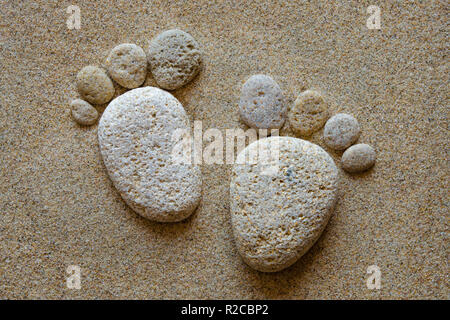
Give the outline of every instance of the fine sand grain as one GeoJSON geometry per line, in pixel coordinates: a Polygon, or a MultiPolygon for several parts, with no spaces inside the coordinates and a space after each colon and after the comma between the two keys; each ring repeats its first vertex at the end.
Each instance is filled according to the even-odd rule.
{"type": "MultiPolygon", "coordinates": [[[[41,1],[3,1],[1,10],[0,59],[2,65],[0,123],[0,298],[90,299],[94,298],[197,299],[316,299],[449,298],[448,273],[448,140],[448,50],[447,39],[448,9],[445,1],[409,2],[376,1],[381,9],[381,30],[368,30],[366,26],[368,2],[352,1],[269,2],[245,1],[239,6],[223,1],[155,1],[138,4],[122,0],[111,2],[89,1],[59,2],[41,1]],[[250,268],[240,258],[232,237],[229,201],[230,165],[202,165],[203,181],[202,203],[191,217],[180,223],[162,224],[142,218],[126,205],[108,177],[100,156],[97,138],[97,125],[81,127],[73,121],[67,104],[76,94],[75,76],[86,65],[102,65],[113,46],[120,43],[134,43],[147,49],[149,40],[166,30],[175,28],[187,31],[203,46],[204,68],[189,84],[171,93],[182,103],[191,122],[202,119],[204,129],[247,128],[239,119],[238,101],[242,84],[251,74],[270,74],[285,92],[287,103],[292,104],[300,92],[309,89],[319,90],[330,101],[330,114],[349,113],[359,120],[362,129],[360,141],[371,145],[377,152],[377,164],[370,170],[357,176],[340,172],[340,191],[335,211],[321,237],[297,263],[277,274],[264,274],[250,268]],[[67,265],[78,265],[81,269],[81,290],[66,289],[67,265]],[[66,7],[77,3],[81,12],[81,30],[68,30],[66,7]],[[367,267],[377,264],[381,273],[381,290],[367,290],[367,267]]],[[[326,150],[320,129],[309,139],[326,150]]],[[[156,84],[149,72],[143,86],[156,84]]],[[[339,164],[341,153],[331,153],[335,163],[339,164]]],[[[126,89],[116,87],[115,97],[126,89]]],[[[291,131],[282,130],[281,134],[295,136],[291,131]]]]}

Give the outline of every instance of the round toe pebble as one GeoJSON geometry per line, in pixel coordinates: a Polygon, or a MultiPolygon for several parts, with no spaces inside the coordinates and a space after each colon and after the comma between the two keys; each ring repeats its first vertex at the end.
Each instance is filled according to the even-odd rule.
{"type": "Polygon", "coordinates": [[[359,138],[360,132],[360,126],[357,120],[352,116],[344,113],[340,113],[335,115],[328,120],[325,125],[323,134],[326,145],[335,150],[344,150],[353,144],[359,138]]]}
{"type": "Polygon", "coordinates": [[[106,64],[108,72],[112,79],[122,86],[129,89],[136,88],[140,86],[145,81],[147,72],[147,58],[143,49],[135,44],[124,43],[117,46],[112,49],[106,60],[106,64]]]}
{"type": "Polygon", "coordinates": [[[197,74],[201,67],[202,58],[199,45],[195,39],[189,34],[180,30],[174,29],[163,32],[151,41],[148,51],[148,60],[152,75],[159,87],[169,90],[174,90],[183,86],[192,80],[197,74]]]}
{"type": "Polygon", "coordinates": [[[104,70],[95,66],[85,66],[77,75],[77,87],[79,92],[83,99],[93,104],[103,104],[109,102],[113,98],[114,92],[114,88],[113,84],[111,80],[104,70]]]}
{"type": "Polygon", "coordinates": [[[97,120],[98,116],[98,112],[97,111],[92,105],[85,101],[80,99],[76,99],[71,102],[71,110],[72,116],[75,121],[81,125],[90,125],[94,124],[97,120]]]}
{"type": "Polygon", "coordinates": [[[243,122],[250,127],[257,129],[280,129],[283,125],[285,121],[287,110],[284,97],[282,91],[279,86],[270,76],[259,74],[250,77],[244,84],[241,91],[239,106],[240,116],[243,122]]]}
{"type": "Polygon", "coordinates": [[[312,90],[307,90],[300,94],[295,101],[293,107],[289,110],[288,117],[291,127],[296,135],[306,137],[311,135],[322,128],[329,117],[328,106],[323,97],[319,92],[312,90]]]}
{"type": "Polygon", "coordinates": [[[349,148],[343,153],[341,162],[344,170],[351,173],[363,172],[371,168],[375,163],[376,157],[376,153],[374,149],[370,145],[364,144],[356,144],[349,148]]]}

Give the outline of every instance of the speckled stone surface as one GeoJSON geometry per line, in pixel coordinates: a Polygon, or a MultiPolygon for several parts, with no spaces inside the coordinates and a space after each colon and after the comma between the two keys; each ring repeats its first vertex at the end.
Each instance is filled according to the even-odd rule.
{"type": "Polygon", "coordinates": [[[184,108],[176,98],[166,91],[158,88],[148,86],[131,90],[113,100],[104,111],[98,126],[98,137],[100,153],[110,178],[126,203],[136,212],[152,221],[165,222],[177,222],[186,218],[194,212],[201,199],[201,189],[202,183],[200,166],[175,162],[173,153],[179,141],[173,138],[174,132],[190,129],[189,120],[184,108]]]}
{"type": "Polygon", "coordinates": [[[331,216],[337,200],[339,181],[339,173],[335,163],[328,153],[318,146],[302,139],[278,136],[259,139],[240,152],[233,167],[230,188],[230,196],[231,220],[236,246],[243,260],[254,269],[264,272],[278,272],[294,264],[303,254],[307,252],[320,236],[331,216]],[[270,152],[277,161],[270,162],[270,152]],[[246,157],[250,157],[255,161],[245,162],[246,157]],[[271,164],[275,166],[269,171],[271,164]]]}
{"type": "MultiPolygon", "coordinates": [[[[446,39],[447,5],[444,1],[405,3],[377,2],[381,9],[381,30],[368,30],[366,9],[372,2],[325,2],[266,4],[255,2],[209,4],[205,1],[149,2],[137,5],[128,1],[105,2],[77,1],[81,11],[81,30],[68,30],[66,7],[75,3],[68,1],[9,1],[2,3],[0,37],[0,63],[3,71],[0,80],[0,298],[53,298],[60,299],[103,298],[214,298],[331,299],[449,298],[448,253],[448,158],[448,47],[446,39]],[[315,88],[328,97],[332,114],[343,112],[353,114],[360,122],[362,129],[360,140],[377,149],[377,163],[373,170],[352,176],[341,171],[340,196],[333,215],[319,240],[297,263],[277,274],[266,274],[252,270],[240,259],[233,241],[229,216],[229,195],[230,165],[203,165],[203,198],[199,208],[191,217],[181,223],[163,224],[147,221],[128,208],[110,181],[101,160],[96,136],[97,125],[81,128],[72,119],[66,102],[78,97],[75,82],[76,73],[87,64],[102,65],[112,46],[129,41],[145,48],[149,40],[164,30],[174,28],[186,30],[201,44],[204,51],[204,68],[194,80],[172,94],[183,104],[191,121],[202,120],[204,129],[245,127],[239,120],[238,104],[241,85],[250,75],[258,73],[270,74],[285,91],[285,95],[291,105],[301,91],[315,88]],[[66,289],[67,265],[79,265],[81,269],[81,290],[66,289]],[[372,291],[366,287],[367,267],[376,264],[381,270],[381,289],[372,291]]],[[[311,141],[324,147],[321,130],[312,136],[311,141]]],[[[341,155],[326,148],[338,164],[341,155]]],[[[145,85],[155,85],[149,73],[145,85]]],[[[116,96],[126,90],[116,86],[116,96]]],[[[286,128],[280,134],[294,136],[286,128]]],[[[105,106],[96,106],[100,114],[105,106]]]]}
{"type": "Polygon", "coordinates": [[[81,125],[92,125],[97,121],[98,117],[98,111],[92,105],[85,101],[81,99],[76,99],[71,101],[70,105],[71,111],[72,116],[74,120],[81,125]]]}

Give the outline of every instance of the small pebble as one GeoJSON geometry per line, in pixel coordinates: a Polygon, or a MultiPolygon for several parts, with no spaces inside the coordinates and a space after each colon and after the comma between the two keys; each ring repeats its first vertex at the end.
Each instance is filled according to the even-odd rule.
{"type": "Polygon", "coordinates": [[[356,144],[347,149],[343,154],[341,162],[344,170],[351,173],[362,172],[367,170],[371,168],[375,164],[376,156],[375,150],[369,145],[365,144],[356,144]]]}
{"type": "Polygon", "coordinates": [[[180,221],[191,215],[200,202],[202,181],[199,166],[184,163],[178,164],[173,160],[173,152],[178,142],[173,137],[177,129],[190,129],[190,121],[181,103],[172,94],[158,88],[148,86],[131,90],[115,98],[108,106],[103,113],[98,125],[98,137],[101,155],[108,173],[115,187],[128,205],[135,211],[144,217],[154,221],[163,222],[173,222],[180,221]]]}
{"type": "Polygon", "coordinates": [[[82,98],[93,104],[103,104],[109,102],[113,98],[114,92],[114,87],[112,82],[104,70],[95,66],[85,66],[77,75],[77,87],[80,94],[82,98]]]}
{"type": "Polygon", "coordinates": [[[172,90],[182,87],[193,79],[200,70],[202,59],[201,53],[199,45],[191,35],[181,30],[174,29],[163,32],[151,41],[148,51],[148,60],[153,77],[159,86],[165,89],[172,90]]]}
{"type": "Polygon", "coordinates": [[[294,105],[289,112],[288,117],[291,127],[296,135],[303,136],[309,136],[323,127],[329,116],[328,106],[319,92],[311,90],[307,90],[300,94],[295,101],[294,105]]]}
{"type": "Polygon", "coordinates": [[[318,239],[328,222],[337,199],[339,176],[337,167],[329,154],[320,147],[307,141],[291,137],[281,137],[277,136],[257,140],[240,152],[233,167],[230,185],[230,194],[231,222],[237,249],[245,262],[254,269],[265,272],[275,272],[285,269],[297,261],[318,239]],[[266,165],[271,163],[263,156],[274,149],[279,148],[279,159],[274,162],[275,167],[268,171],[266,165]],[[245,163],[245,159],[255,159],[250,162],[245,163]],[[262,156],[252,157],[259,152],[262,156]]]}
{"type": "Polygon", "coordinates": [[[279,86],[270,76],[259,74],[250,77],[245,83],[242,88],[239,105],[240,114],[242,121],[250,127],[257,129],[278,129],[282,127],[285,121],[287,109],[285,104],[285,100],[282,92],[279,86]]]}
{"type": "Polygon", "coordinates": [[[75,121],[81,125],[91,125],[95,123],[97,121],[98,117],[98,113],[97,111],[92,105],[85,101],[80,99],[76,99],[71,102],[71,112],[73,117],[75,121]]]}
{"type": "Polygon", "coordinates": [[[346,114],[340,113],[332,117],[326,122],[323,135],[326,145],[333,149],[338,150],[344,150],[353,144],[359,138],[360,132],[360,127],[358,122],[353,116],[346,114]]]}
{"type": "Polygon", "coordinates": [[[143,49],[135,44],[124,43],[113,48],[106,60],[106,64],[108,72],[112,79],[122,86],[130,89],[139,87],[146,79],[147,69],[147,58],[143,49]]]}

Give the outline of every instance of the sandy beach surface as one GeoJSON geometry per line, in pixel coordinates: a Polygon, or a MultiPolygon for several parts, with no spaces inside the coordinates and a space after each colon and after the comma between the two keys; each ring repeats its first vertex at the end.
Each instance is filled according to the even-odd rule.
{"type": "MultiPolygon", "coordinates": [[[[0,298],[63,299],[121,298],[138,299],[328,299],[449,298],[448,256],[449,194],[448,5],[445,1],[407,2],[377,1],[381,11],[381,30],[368,30],[367,25],[369,1],[241,1],[73,1],[1,1],[0,22],[0,298]],[[371,144],[377,151],[377,165],[367,173],[350,175],[340,170],[341,184],[339,200],[334,213],[322,236],[309,252],[290,268],[275,274],[260,273],[251,269],[240,259],[233,241],[229,212],[230,165],[203,165],[203,199],[197,211],[185,222],[170,224],[153,223],[140,217],[125,204],[107,176],[98,148],[97,125],[82,128],[71,119],[69,102],[78,96],[74,80],[78,71],[87,64],[102,65],[111,48],[123,42],[135,43],[146,49],[150,40],[162,31],[173,28],[186,30],[200,43],[204,51],[204,67],[194,81],[172,93],[183,104],[191,121],[201,120],[205,129],[247,128],[239,119],[238,104],[241,85],[251,74],[262,73],[271,75],[279,84],[291,105],[299,93],[306,89],[319,89],[329,102],[332,113],[343,112],[353,114],[359,121],[363,130],[359,142],[371,144]],[[366,284],[367,268],[375,264],[381,272],[381,290],[369,290],[366,284]],[[69,289],[66,285],[68,265],[81,267],[81,290],[69,289]],[[81,29],[69,30],[66,23],[68,5],[80,6],[81,29]]],[[[310,140],[329,151],[340,168],[340,153],[325,148],[320,130],[310,140]]],[[[156,85],[149,73],[145,85],[156,85]]],[[[286,126],[281,134],[294,136],[286,126]]],[[[116,97],[126,90],[116,86],[116,97]]],[[[96,108],[102,113],[104,105],[96,108]]]]}

